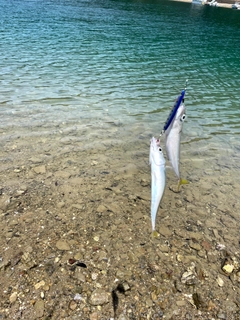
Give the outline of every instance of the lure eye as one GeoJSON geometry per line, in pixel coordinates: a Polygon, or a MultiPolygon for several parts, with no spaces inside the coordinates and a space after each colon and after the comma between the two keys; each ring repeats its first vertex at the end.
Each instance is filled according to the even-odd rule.
{"type": "Polygon", "coordinates": [[[183,121],[185,120],[186,116],[187,115],[183,114],[180,119],[180,121],[184,122],[183,121]]]}
{"type": "Polygon", "coordinates": [[[159,152],[162,152],[162,148],[160,147],[158,148],[159,152]]]}

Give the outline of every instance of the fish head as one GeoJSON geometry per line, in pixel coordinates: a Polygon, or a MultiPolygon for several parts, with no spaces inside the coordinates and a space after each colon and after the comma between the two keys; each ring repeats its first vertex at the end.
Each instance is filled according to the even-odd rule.
{"type": "Polygon", "coordinates": [[[176,121],[176,124],[180,126],[182,128],[183,123],[186,118],[186,109],[184,104],[182,103],[179,107],[177,111],[176,116],[174,121],[176,121]]]}
{"type": "Polygon", "coordinates": [[[155,165],[160,166],[165,164],[165,161],[161,145],[160,144],[160,139],[157,139],[153,137],[150,141],[151,141],[150,146],[150,156],[149,161],[150,159],[150,164],[154,163],[155,165]]]}
{"type": "Polygon", "coordinates": [[[179,107],[176,113],[176,114],[167,130],[165,132],[166,136],[169,137],[167,136],[171,133],[169,132],[174,132],[177,134],[181,133],[183,124],[185,119],[186,119],[186,109],[184,104],[182,103],[179,107]]]}

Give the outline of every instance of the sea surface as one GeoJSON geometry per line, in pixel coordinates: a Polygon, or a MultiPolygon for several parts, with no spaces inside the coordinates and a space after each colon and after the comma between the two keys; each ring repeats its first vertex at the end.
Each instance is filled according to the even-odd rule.
{"type": "Polygon", "coordinates": [[[183,144],[191,145],[191,150],[198,152],[201,148],[205,149],[212,148],[214,156],[221,155],[223,148],[230,148],[236,155],[240,130],[240,13],[236,10],[196,5],[189,3],[161,0],[132,1],[100,0],[95,1],[79,0],[54,1],[22,0],[0,0],[0,141],[3,149],[14,138],[27,138],[34,143],[34,139],[39,133],[47,139],[60,125],[61,133],[68,135],[71,130],[86,130],[84,137],[86,145],[99,139],[98,147],[108,138],[105,129],[112,125],[120,128],[117,138],[120,142],[129,139],[133,143],[142,138],[148,146],[150,137],[159,135],[170,110],[177,96],[185,86],[188,79],[185,103],[187,110],[187,119],[184,125],[183,144]]]}

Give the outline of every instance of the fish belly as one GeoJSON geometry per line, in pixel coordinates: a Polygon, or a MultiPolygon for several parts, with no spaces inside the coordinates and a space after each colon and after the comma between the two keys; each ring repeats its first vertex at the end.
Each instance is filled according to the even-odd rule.
{"type": "Polygon", "coordinates": [[[155,230],[155,226],[157,213],[158,209],[160,203],[164,192],[165,186],[165,169],[161,167],[162,168],[157,167],[159,168],[153,168],[151,176],[152,179],[151,184],[151,216],[152,226],[152,230],[155,230]]]}
{"type": "Polygon", "coordinates": [[[180,148],[180,134],[174,134],[174,131],[173,133],[168,135],[166,141],[166,146],[167,154],[168,158],[177,177],[180,179],[179,166],[180,148]]]}

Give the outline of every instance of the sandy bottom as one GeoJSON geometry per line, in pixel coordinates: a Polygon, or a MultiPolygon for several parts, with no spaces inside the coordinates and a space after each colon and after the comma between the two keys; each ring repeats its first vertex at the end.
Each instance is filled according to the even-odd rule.
{"type": "Polygon", "coordinates": [[[181,160],[181,174],[191,182],[182,187],[179,194],[170,190],[177,182],[172,170],[167,170],[167,185],[157,218],[157,229],[160,234],[159,239],[151,239],[150,204],[150,168],[148,164],[150,133],[139,124],[128,129],[116,121],[100,128],[78,124],[47,126],[20,129],[1,133],[0,212],[1,237],[0,272],[1,279],[0,304],[0,319],[88,319],[92,320],[101,319],[222,319],[231,320],[240,319],[239,193],[239,143],[237,137],[217,137],[213,140],[183,137],[181,160]]]}

